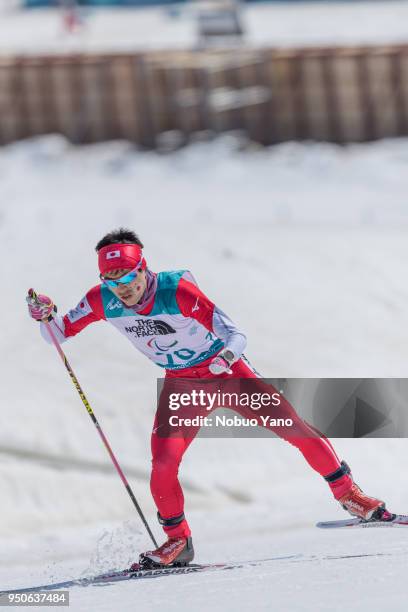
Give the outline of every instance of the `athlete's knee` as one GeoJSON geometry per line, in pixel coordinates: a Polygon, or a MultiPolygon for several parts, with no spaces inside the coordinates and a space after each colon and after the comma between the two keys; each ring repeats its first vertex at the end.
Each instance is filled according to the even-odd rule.
{"type": "Polygon", "coordinates": [[[152,465],[151,480],[155,480],[157,479],[161,480],[170,479],[177,476],[180,462],[179,460],[170,455],[171,456],[162,456],[157,458],[153,457],[152,461],[152,465]]]}

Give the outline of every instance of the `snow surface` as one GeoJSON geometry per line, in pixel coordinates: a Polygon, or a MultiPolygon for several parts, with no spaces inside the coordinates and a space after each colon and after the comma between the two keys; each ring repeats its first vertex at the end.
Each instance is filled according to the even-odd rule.
{"type": "MultiPolygon", "coordinates": [[[[213,142],[198,142],[174,154],[140,153],[125,141],[77,148],[57,135],[14,144],[0,149],[0,233],[2,252],[3,321],[1,343],[2,426],[0,430],[1,549],[0,588],[27,586],[127,566],[150,542],[53,347],[46,346],[26,312],[24,296],[30,286],[53,297],[62,313],[76,304],[86,290],[98,282],[94,246],[104,232],[123,224],[139,231],[152,270],[191,268],[202,289],[248,333],[248,357],[261,372],[272,377],[405,377],[408,373],[407,263],[408,259],[408,138],[339,148],[330,144],[289,143],[268,149],[248,146],[236,136],[226,135],[213,142]]],[[[230,572],[175,577],[104,587],[74,588],[71,593],[72,610],[253,610],[405,610],[408,533],[402,529],[324,533],[314,528],[315,521],[345,517],[320,478],[307,467],[301,455],[289,445],[268,437],[260,439],[196,440],[184,458],[181,475],[185,488],[187,513],[193,529],[198,562],[259,559],[288,554],[303,554],[299,560],[278,561],[230,572]],[[373,554],[385,555],[337,560],[327,556],[373,554]]],[[[148,487],[150,464],[149,437],[154,412],[156,368],[140,356],[111,327],[100,322],[64,346],[69,359],[160,541],[161,537],[148,487]]],[[[383,497],[391,509],[402,512],[408,508],[405,440],[335,440],[339,455],[350,463],[358,482],[370,493],[383,497]]]]}
{"type": "MultiPolygon", "coordinates": [[[[61,11],[57,9],[45,9],[29,11],[10,11],[0,14],[0,53],[30,53],[45,52],[138,50],[177,48],[190,48],[197,45],[197,16],[200,2],[183,5],[135,9],[100,8],[81,10],[83,26],[73,34],[68,34],[64,28],[61,11]]],[[[382,2],[375,1],[282,3],[246,5],[242,7],[242,20],[245,30],[244,44],[250,46],[288,46],[348,44],[371,44],[406,43],[408,39],[408,2],[404,0],[389,0],[382,2]]]]}

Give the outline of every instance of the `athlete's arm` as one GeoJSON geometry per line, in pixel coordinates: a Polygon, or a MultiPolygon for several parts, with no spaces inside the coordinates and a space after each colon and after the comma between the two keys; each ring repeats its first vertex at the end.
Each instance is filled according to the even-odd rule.
{"type": "MultiPolygon", "coordinates": [[[[51,327],[60,343],[65,342],[68,338],[76,335],[92,323],[101,320],[105,318],[100,288],[100,284],[90,290],[78,304],[75,308],[71,310],[64,316],[54,314],[52,320],[48,323],[51,327]]],[[[41,333],[43,337],[48,343],[52,342],[50,336],[47,331],[45,323],[41,322],[40,327],[41,333]]]]}
{"type": "Polygon", "coordinates": [[[241,356],[247,345],[247,340],[245,335],[236,326],[232,321],[222,310],[216,306],[214,307],[213,322],[213,328],[216,336],[223,340],[225,345],[224,351],[232,351],[234,357],[233,362],[237,361],[241,356]]]}
{"type": "Polygon", "coordinates": [[[234,355],[233,361],[238,360],[246,347],[247,342],[246,337],[243,332],[239,330],[230,318],[220,309],[192,282],[184,277],[179,282],[176,293],[176,300],[182,314],[186,317],[193,318],[198,321],[217,337],[223,341],[225,346],[224,350],[230,350],[234,355]]]}

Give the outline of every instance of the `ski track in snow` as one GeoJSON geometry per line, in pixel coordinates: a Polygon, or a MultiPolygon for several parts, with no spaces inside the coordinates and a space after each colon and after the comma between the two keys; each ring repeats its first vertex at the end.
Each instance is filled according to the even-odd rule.
{"type": "MultiPolygon", "coordinates": [[[[377,538],[367,537],[367,532],[360,531],[357,535],[348,533],[341,538],[331,534],[326,538],[309,529],[293,529],[276,537],[251,535],[233,540],[226,532],[226,522],[215,521],[214,542],[202,542],[201,561],[207,554],[217,561],[233,555],[241,561],[245,550],[245,559],[259,559],[275,553],[278,546],[280,555],[299,555],[298,558],[275,560],[252,566],[230,570],[180,576],[163,577],[141,581],[131,581],[101,586],[75,587],[70,590],[71,608],[78,612],[96,609],[106,611],[120,609],[126,611],[134,609],[135,605],[148,610],[158,609],[164,606],[171,612],[186,606],[192,610],[225,609],[268,609],[272,606],[285,611],[322,610],[341,611],[346,607],[355,610],[372,609],[379,612],[386,606],[393,610],[403,610],[406,591],[404,580],[407,550],[396,535],[397,530],[388,530],[387,535],[376,533],[377,538]]],[[[24,584],[36,582],[36,572],[31,568],[25,575],[24,584]]],[[[60,577],[68,575],[62,562],[58,567],[60,577]]],[[[14,586],[22,586],[22,577],[14,580],[14,586]]],[[[80,570],[71,565],[70,571],[73,575],[80,570]]]]}
{"type": "MultiPolygon", "coordinates": [[[[2,378],[3,388],[0,469],[2,500],[0,583],[2,589],[46,583],[128,566],[149,543],[116,474],[105,467],[110,462],[54,350],[42,341],[35,324],[27,318],[24,297],[29,285],[53,297],[62,313],[74,306],[86,290],[98,281],[93,246],[105,231],[122,224],[140,232],[152,270],[190,267],[202,288],[248,333],[248,356],[262,373],[275,377],[406,376],[408,368],[406,263],[408,259],[408,139],[339,148],[328,144],[285,144],[274,148],[241,150],[237,139],[229,134],[211,143],[198,143],[174,154],[140,153],[124,142],[76,148],[57,135],[0,148],[0,234],[6,258],[3,270],[3,294],[7,299],[2,336],[2,378]]],[[[175,610],[187,606],[193,610],[275,609],[280,610],[405,610],[406,588],[405,573],[408,536],[402,529],[323,534],[313,526],[318,521],[345,517],[321,481],[292,447],[278,440],[265,439],[196,440],[183,461],[182,476],[188,483],[186,508],[193,530],[198,562],[237,561],[289,554],[315,556],[316,560],[283,561],[221,573],[183,576],[107,586],[71,589],[72,610],[175,610]],[[373,556],[328,560],[324,556],[378,554],[373,556]]],[[[134,352],[109,326],[100,323],[65,345],[66,353],[121,463],[130,468],[130,481],[159,539],[160,533],[147,483],[150,464],[149,438],[154,409],[156,368],[134,352]]],[[[392,510],[407,513],[406,440],[335,440],[339,455],[350,463],[359,485],[386,500],[392,510]]]]}

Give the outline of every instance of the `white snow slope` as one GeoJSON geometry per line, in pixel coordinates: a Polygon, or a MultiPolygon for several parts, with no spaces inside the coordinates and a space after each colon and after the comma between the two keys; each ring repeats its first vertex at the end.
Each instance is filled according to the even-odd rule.
{"type": "MultiPolygon", "coordinates": [[[[107,51],[141,49],[191,48],[197,44],[197,16],[201,2],[191,2],[187,4],[136,9],[94,8],[82,9],[82,26],[74,33],[69,34],[63,26],[62,13],[57,9],[0,12],[0,53],[25,53],[81,51],[107,51]]],[[[407,0],[357,1],[351,2],[317,2],[258,4],[242,6],[242,21],[245,32],[243,43],[249,46],[278,46],[309,45],[406,43],[408,39],[408,4],[407,0]]]]}
{"type": "MultiPolygon", "coordinates": [[[[197,143],[169,156],[138,152],[123,142],[76,148],[57,135],[0,148],[0,222],[3,319],[1,341],[2,425],[0,431],[1,550],[0,589],[42,583],[128,565],[150,543],[56,352],[42,340],[35,323],[28,318],[24,298],[28,286],[52,296],[62,312],[74,306],[86,290],[98,282],[94,245],[105,232],[122,225],[135,229],[144,241],[146,258],[152,270],[191,268],[203,290],[248,333],[248,357],[261,372],[272,377],[403,377],[408,375],[408,291],[406,277],[408,254],[408,139],[339,148],[333,145],[288,143],[274,148],[240,150],[238,140],[228,135],[212,143],[197,143]]],[[[181,473],[199,561],[249,560],[296,553],[305,557],[222,573],[166,578],[99,588],[76,588],[71,591],[71,609],[80,611],[175,610],[404,610],[407,592],[405,574],[408,545],[408,532],[401,529],[325,533],[314,528],[315,521],[345,516],[320,478],[308,468],[299,452],[278,439],[196,440],[185,457],[181,473]],[[330,556],[374,554],[383,555],[330,560],[330,556]]],[[[148,486],[150,463],[149,436],[154,412],[156,370],[108,325],[99,322],[63,347],[152,525],[157,538],[161,539],[148,486]]],[[[383,497],[391,509],[407,512],[406,440],[335,440],[337,452],[349,462],[359,483],[368,491],[383,497]]]]}

